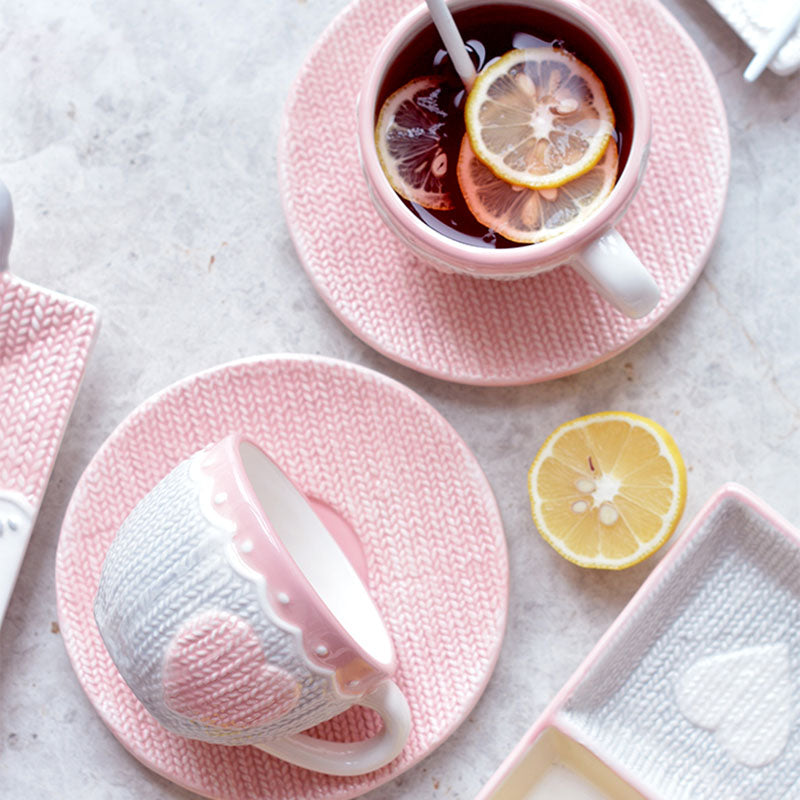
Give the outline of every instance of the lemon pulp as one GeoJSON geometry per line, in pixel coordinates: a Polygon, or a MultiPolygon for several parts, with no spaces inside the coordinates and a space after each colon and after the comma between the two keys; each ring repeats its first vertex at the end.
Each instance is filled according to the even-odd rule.
{"type": "Polygon", "coordinates": [[[557,428],[546,441],[535,458],[529,473],[529,491],[533,518],[540,533],[560,554],[579,566],[619,570],[636,564],[657,550],[672,535],[684,508],[686,493],[686,468],[675,442],[666,430],[652,420],[626,412],[605,412],[578,418],[557,428]]]}

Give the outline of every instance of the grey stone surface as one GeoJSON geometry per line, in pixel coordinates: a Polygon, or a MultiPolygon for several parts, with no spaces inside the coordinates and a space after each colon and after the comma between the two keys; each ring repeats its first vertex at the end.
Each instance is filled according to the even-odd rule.
{"type": "Polygon", "coordinates": [[[689,296],[661,326],[620,356],[579,375],[528,387],[499,389],[456,386],[417,374],[378,355],[345,329],[318,298],[297,259],[281,212],[275,165],[276,142],[288,86],[314,42],[346,0],[267,0],[67,3],[63,0],[0,1],[0,174],[15,198],[18,224],[11,269],[31,281],[91,301],[103,311],[103,327],[62,447],[0,637],[0,797],[9,800],[47,798],[141,800],[194,797],[139,765],[107,731],[77,683],[57,632],[53,572],[58,531],[72,490],[93,453],[125,415],[152,393],[193,372],[243,356],[275,352],[321,353],[373,367],[411,386],[446,416],[477,455],[495,491],[506,525],[511,567],[510,617],[500,660],[487,691],[465,724],[427,760],[370,796],[380,800],[453,798],[470,800],[651,571],[658,557],[620,574],[587,573],[563,560],[540,539],[530,519],[525,481],[528,464],[549,431],[578,414],[610,409],[632,410],[660,421],[674,434],[690,469],[686,522],[724,480],[741,481],[795,523],[800,523],[800,354],[797,279],[800,255],[800,77],[778,78],[768,72],[753,86],[740,78],[751,52],[710,8],[693,0],[665,2],[701,47],[722,89],[731,127],[732,175],[726,213],[707,267],[689,296]]]}

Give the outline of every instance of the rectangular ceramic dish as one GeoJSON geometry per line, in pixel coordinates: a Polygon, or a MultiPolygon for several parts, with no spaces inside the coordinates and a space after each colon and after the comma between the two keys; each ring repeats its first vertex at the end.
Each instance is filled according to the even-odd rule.
{"type": "Polygon", "coordinates": [[[800,534],[747,490],[730,483],[717,492],[663,559],[570,680],[479,794],[477,800],[751,800],[758,798],[800,798],[800,726],[798,718],[800,647],[800,534]]]}
{"type": "Polygon", "coordinates": [[[14,229],[13,200],[5,184],[0,181],[0,621],[1,625],[30,537],[31,533],[85,369],[86,362],[98,328],[98,312],[89,305],[57,293],[45,290],[18,278],[9,272],[9,259],[14,229]]]}
{"type": "MultiPolygon", "coordinates": [[[[0,623],[4,615],[81,381],[98,326],[98,312],[90,305],[28,283],[5,271],[0,271],[0,623]]],[[[10,223],[1,233],[9,234],[10,223]]]]}
{"type": "MultiPolygon", "coordinates": [[[[792,0],[708,0],[709,4],[717,11],[755,53],[767,40],[772,30],[778,26],[786,15],[792,0]]],[[[800,68],[800,28],[785,43],[767,66],[776,75],[787,75],[800,68]]]]}

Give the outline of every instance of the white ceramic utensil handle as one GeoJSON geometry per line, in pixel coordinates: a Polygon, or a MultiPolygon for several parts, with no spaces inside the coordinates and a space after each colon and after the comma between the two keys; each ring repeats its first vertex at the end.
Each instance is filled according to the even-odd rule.
{"type": "Polygon", "coordinates": [[[264,751],[281,759],[310,770],[333,775],[348,776],[364,774],[378,769],[393,760],[402,750],[407,740],[411,725],[410,712],[406,699],[394,683],[386,680],[369,694],[359,700],[358,704],[376,710],[383,720],[383,730],[373,737],[363,741],[348,743],[333,742],[314,738],[304,734],[298,734],[256,745],[264,751]]]}
{"type": "MultiPolygon", "coordinates": [[[[0,487],[0,626],[3,620],[30,537],[35,512],[26,499],[17,492],[5,491],[0,487]]],[[[8,258],[13,236],[14,221],[12,200],[7,188],[0,180],[0,271],[8,270],[8,258]]],[[[0,385],[0,397],[4,388],[0,385]]]]}
{"type": "Polygon", "coordinates": [[[9,254],[13,237],[14,222],[13,207],[10,194],[6,186],[0,180],[0,272],[9,269],[9,254]]]}
{"type": "Polygon", "coordinates": [[[585,248],[579,255],[570,262],[572,267],[603,297],[623,313],[634,319],[643,317],[655,308],[660,296],[660,291],[655,281],[621,235],[613,229],[585,248]]]}
{"type": "Polygon", "coordinates": [[[0,489],[0,626],[3,620],[30,537],[35,515],[35,511],[20,493],[0,489]]]}

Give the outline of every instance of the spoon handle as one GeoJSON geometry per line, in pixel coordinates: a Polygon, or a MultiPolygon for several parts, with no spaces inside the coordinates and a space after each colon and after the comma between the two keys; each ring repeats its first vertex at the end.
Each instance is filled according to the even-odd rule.
{"type": "Polygon", "coordinates": [[[475,68],[453,18],[444,0],[426,0],[433,21],[449,55],[455,70],[467,89],[470,90],[476,76],[475,68]]]}
{"type": "Polygon", "coordinates": [[[800,22],[800,2],[796,2],[794,6],[788,8],[787,12],[756,53],[744,73],[745,81],[752,82],[756,80],[785,43],[792,35],[800,22]]]}

